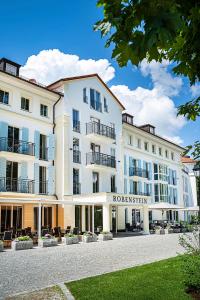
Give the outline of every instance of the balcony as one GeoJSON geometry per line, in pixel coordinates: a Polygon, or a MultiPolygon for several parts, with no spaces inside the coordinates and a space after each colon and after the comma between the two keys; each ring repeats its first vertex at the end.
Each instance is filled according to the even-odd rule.
{"type": "Polygon", "coordinates": [[[108,167],[112,168],[116,168],[116,161],[114,156],[112,156],[105,154],[97,152],[91,152],[86,154],[86,165],[95,165],[108,167]]]}
{"type": "Polygon", "coordinates": [[[48,193],[48,181],[40,181],[39,184],[39,194],[43,195],[47,195],[48,193]]]}
{"type": "Polygon", "coordinates": [[[80,165],[81,161],[81,152],[77,150],[73,150],[73,162],[75,163],[79,163],[80,165]]]}
{"type": "Polygon", "coordinates": [[[143,196],[150,196],[150,192],[143,192],[135,191],[131,192],[130,190],[130,194],[134,195],[143,196]]]}
{"type": "Polygon", "coordinates": [[[149,172],[147,170],[140,168],[130,167],[129,170],[129,176],[136,176],[146,178],[148,179],[149,177],[149,172]]]}
{"type": "Polygon", "coordinates": [[[74,120],[73,121],[73,131],[76,132],[80,133],[80,121],[74,120]]]}
{"type": "Polygon", "coordinates": [[[86,135],[96,135],[104,137],[115,140],[116,137],[115,132],[115,128],[110,127],[106,125],[98,123],[99,122],[92,121],[94,122],[86,123],[86,135]]]}
{"type": "Polygon", "coordinates": [[[81,194],[81,184],[76,182],[73,182],[73,193],[74,195],[79,194],[81,194]]]}
{"type": "Polygon", "coordinates": [[[34,194],[35,183],[34,180],[24,179],[14,179],[3,177],[1,177],[0,180],[0,192],[8,192],[23,193],[34,194]]]}
{"type": "Polygon", "coordinates": [[[4,138],[0,138],[0,151],[4,151],[9,152],[21,154],[34,156],[35,154],[35,144],[33,143],[17,140],[14,140],[10,138],[2,137],[4,138]]]}

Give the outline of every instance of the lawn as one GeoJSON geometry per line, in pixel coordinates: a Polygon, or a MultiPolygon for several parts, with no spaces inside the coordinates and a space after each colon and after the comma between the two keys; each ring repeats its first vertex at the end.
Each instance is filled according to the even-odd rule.
{"type": "Polygon", "coordinates": [[[181,300],[192,299],[184,290],[183,279],[181,269],[181,257],[177,257],[175,258],[169,259],[149,264],[128,269],[85,279],[68,283],[67,286],[75,298],[77,300],[85,299],[96,300],[100,299],[103,300],[109,299],[153,300],[181,300]]]}

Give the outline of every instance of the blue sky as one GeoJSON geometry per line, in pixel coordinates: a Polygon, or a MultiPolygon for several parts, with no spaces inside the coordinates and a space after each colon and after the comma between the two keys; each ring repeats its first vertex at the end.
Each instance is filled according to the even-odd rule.
{"type": "MultiPolygon", "coordinates": [[[[156,68],[152,65],[149,71],[148,66],[144,64],[142,72],[130,65],[128,67],[120,69],[115,61],[111,59],[112,49],[105,49],[104,44],[105,40],[101,39],[100,32],[93,32],[93,24],[102,17],[102,10],[96,7],[96,0],[87,0],[65,1],[61,0],[55,1],[51,0],[33,1],[16,0],[8,1],[1,0],[1,12],[0,25],[1,38],[0,57],[6,57],[23,65],[31,55],[37,55],[41,50],[55,49],[59,49],[61,53],[76,55],[82,60],[92,59],[96,61],[100,59],[107,59],[115,70],[115,74],[107,83],[110,87],[113,86],[113,91],[127,103],[130,99],[130,106],[131,112],[136,114],[136,119],[138,122],[153,121],[156,117],[148,116],[144,108],[140,118],[140,111],[138,107],[145,105],[147,100],[142,98],[146,95],[152,98],[151,108],[149,114],[154,114],[153,104],[154,106],[152,89],[157,88],[155,95],[157,98],[156,106],[158,102],[161,108],[165,103],[161,101],[165,95],[165,91],[160,94],[160,86],[165,85],[165,81],[159,83],[159,72],[162,72],[162,67],[156,68]],[[138,102],[138,106],[134,105],[135,98],[138,102]],[[140,103],[140,96],[143,100],[140,103]],[[138,91],[138,87],[143,88],[138,91]],[[127,87],[129,95],[127,97],[127,87]]],[[[174,118],[174,109],[170,108],[169,115],[166,114],[166,118],[165,123],[159,126],[162,122],[163,118],[156,125],[158,128],[158,133],[171,137],[179,137],[183,140],[183,144],[186,145],[199,138],[199,128],[197,123],[183,123],[181,127],[171,118],[174,118]],[[165,130],[167,122],[167,117],[171,123],[169,133],[165,130]],[[173,130],[173,123],[176,128],[173,130]]],[[[172,99],[176,106],[192,97],[187,79],[183,79],[176,93],[166,92],[166,108],[172,99]]],[[[170,73],[171,66],[167,66],[166,73],[170,73]]],[[[160,115],[158,112],[157,119],[159,120],[160,115]]],[[[173,77],[171,77],[173,87],[173,77]]]]}

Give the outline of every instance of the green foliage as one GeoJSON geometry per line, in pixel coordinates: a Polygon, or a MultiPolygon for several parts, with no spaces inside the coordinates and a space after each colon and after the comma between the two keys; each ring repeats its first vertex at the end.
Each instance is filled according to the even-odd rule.
{"type": "MultiPolygon", "coordinates": [[[[200,45],[199,41],[200,33],[200,0],[150,0],[98,0],[98,6],[103,7],[104,18],[95,24],[94,29],[100,31],[102,36],[107,36],[106,47],[113,46],[112,54],[112,58],[115,58],[121,67],[125,66],[130,62],[134,65],[138,66],[141,61],[146,57],[149,62],[154,60],[161,62],[164,58],[175,64],[173,71],[176,75],[188,76],[191,86],[200,80],[200,45]]],[[[200,96],[199,98],[189,101],[178,108],[178,114],[186,116],[190,120],[195,121],[200,115],[200,96]]],[[[200,158],[200,146],[195,144],[194,149],[196,158],[200,158]]]]}
{"type": "Polygon", "coordinates": [[[188,255],[183,257],[183,267],[184,283],[189,291],[200,291],[200,254],[198,255],[188,255]]]}
{"type": "Polygon", "coordinates": [[[21,236],[15,239],[17,241],[28,241],[32,239],[28,236],[21,236]]]}
{"type": "Polygon", "coordinates": [[[63,236],[67,237],[76,237],[77,235],[70,233],[68,233],[63,236]]]}
{"type": "Polygon", "coordinates": [[[185,249],[188,254],[196,255],[200,255],[200,247],[199,236],[199,232],[196,227],[191,234],[182,234],[179,238],[179,242],[181,246],[185,249]]]}

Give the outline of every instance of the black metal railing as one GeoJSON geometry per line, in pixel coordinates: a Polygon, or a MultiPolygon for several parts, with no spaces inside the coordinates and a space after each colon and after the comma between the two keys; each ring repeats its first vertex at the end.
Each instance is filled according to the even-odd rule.
{"type": "Polygon", "coordinates": [[[21,154],[30,155],[34,156],[35,154],[35,145],[34,143],[18,140],[17,140],[10,138],[9,138],[4,137],[0,138],[0,151],[3,151],[17,153],[21,154]]]}
{"type": "Polygon", "coordinates": [[[81,184],[76,182],[73,182],[73,194],[81,194],[81,184]]]}
{"type": "Polygon", "coordinates": [[[40,181],[39,184],[39,194],[43,195],[47,195],[48,193],[48,181],[40,181]]]}
{"type": "Polygon", "coordinates": [[[136,176],[145,178],[149,178],[149,171],[146,170],[141,168],[130,167],[129,170],[129,176],[136,176]]]}
{"type": "Polygon", "coordinates": [[[90,102],[90,108],[91,108],[99,112],[102,112],[102,103],[98,101],[93,100],[91,101],[90,102]]]}
{"type": "Polygon", "coordinates": [[[93,121],[89,123],[86,123],[86,134],[89,134],[93,133],[114,139],[116,138],[115,132],[115,128],[110,127],[106,125],[98,123],[98,122],[93,121]]]}
{"type": "Polygon", "coordinates": [[[130,194],[134,195],[145,196],[150,196],[150,192],[142,192],[135,190],[137,191],[130,191],[130,194]]]}
{"type": "Polygon", "coordinates": [[[48,148],[44,147],[40,147],[39,154],[39,159],[42,160],[48,161],[48,148]]]}
{"type": "Polygon", "coordinates": [[[76,163],[81,163],[81,152],[77,150],[73,150],[73,162],[76,163]]]}
{"type": "Polygon", "coordinates": [[[116,168],[116,161],[114,156],[112,156],[105,154],[97,152],[91,152],[86,154],[86,164],[95,164],[104,166],[109,167],[116,168]]]}
{"type": "Polygon", "coordinates": [[[24,179],[16,179],[5,177],[1,177],[0,180],[0,192],[10,192],[25,193],[34,194],[35,187],[35,183],[34,180],[24,179]]]}
{"type": "Polygon", "coordinates": [[[80,133],[80,121],[74,120],[73,121],[73,131],[80,133]]]}

